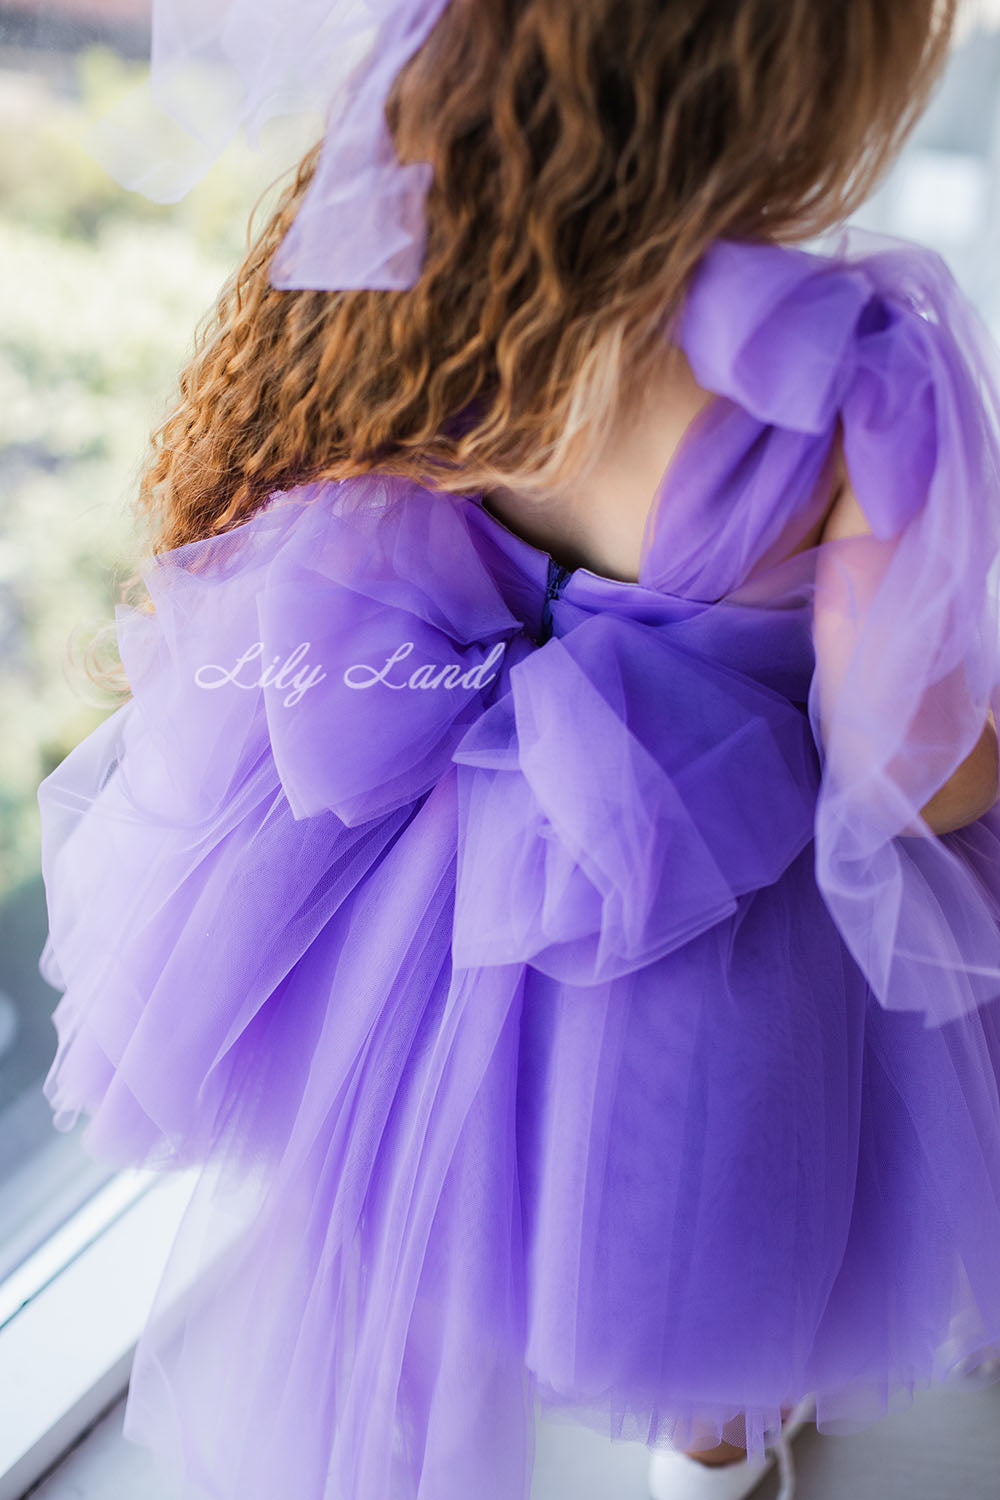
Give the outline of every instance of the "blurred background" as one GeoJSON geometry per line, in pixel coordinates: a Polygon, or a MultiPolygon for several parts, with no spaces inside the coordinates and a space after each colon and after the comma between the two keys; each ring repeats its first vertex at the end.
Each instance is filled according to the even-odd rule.
{"type": "Polygon", "coordinates": [[[3,731],[0,735],[0,1327],[4,1321],[3,1281],[108,1177],[78,1145],[85,1121],[66,1134],[57,1133],[40,1087],[56,1049],[51,1014],[59,995],[40,978],[37,965],[47,929],[39,850],[38,782],[114,707],[83,672],[82,649],[111,618],[120,583],[135,566],[138,531],[128,511],[151,430],[162,415],[201,319],[244,251],[250,215],[267,211],[283,172],[310,141],[302,122],[271,122],[259,152],[236,142],[182,204],[161,206],[119,186],[88,153],[81,133],[144,75],[149,55],[149,0],[24,0],[0,7],[0,697],[3,731]]]}
{"type": "MultiPolygon", "coordinates": [[[[79,1130],[57,1134],[40,1088],[56,1047],[50,1014],[58,998],[37,972],[47,926],[39,862],[38,783],[110,710],[84,674],[79,656],[86,641],[111,618],[119,583],[134,566],[134,525],[128,510],[150,431],[162,415],[195,330],[245,246],[249,216],[266,214],[282,172],[309,142],[303,126],[274,122],[260,154],[237,142],[182,204],[159,206],[119,187],[88,154],[80,133],[142,75],[149,50],[148,0],[24,0],[0,6],[0,697],[4,722],[0,741],[0,1285],[105,1179],[79,1146],[79,1130]]],[[[1000,0],[974,0],[966,8],[947,75],[892,175],[853,221],[938,248],[1000,340],[1000,0]]]]}

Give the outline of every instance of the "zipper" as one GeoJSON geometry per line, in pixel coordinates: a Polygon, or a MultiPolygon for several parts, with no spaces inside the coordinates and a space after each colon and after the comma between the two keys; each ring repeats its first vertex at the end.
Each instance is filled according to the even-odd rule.
{"type": "Polygon", "coordinates": [[[548,560],[546,587],[541,618],[539,645],[543,644],[552,636],[553,622],[551,601],[557,598],[573,570],[560,565],[550,556],[548,560]]]}

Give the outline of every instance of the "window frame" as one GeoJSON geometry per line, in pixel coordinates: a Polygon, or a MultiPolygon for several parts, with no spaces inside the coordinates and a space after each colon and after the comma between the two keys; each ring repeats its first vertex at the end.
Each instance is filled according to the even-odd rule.
{"type": "Polygon", "coordinates": [[[116,1173],[0,1285],[0,1500],[18,1500],[60,1461],[88,1427],[126,1391],[136,1344],[149,1314],[172,1242],[199,1175],[198,1167],[182,1171],[128,1169],[116,1173]]]}

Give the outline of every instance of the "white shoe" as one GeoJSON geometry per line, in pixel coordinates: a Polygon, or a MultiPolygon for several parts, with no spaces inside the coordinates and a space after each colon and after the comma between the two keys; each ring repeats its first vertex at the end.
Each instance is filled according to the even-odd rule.
{"type": "Polygon", "coordinates": [[[947,1337],[936,1352],[944,1380],[948,1383],[966,1382],[987,1384],[995,1382],[1000,1376],[1000,1345],[985,1343],[972,1353],[960,1358],[959,1350],[968,1344],[968,1332],[975,1332],[979,1325],[973,1313],[967,1306],[952,1316],[947,1337]]]}
{"type": "Polygon", "coordinates": [[[954,1346],[950,1343],[942,1347],[947,1354],[950,1367],[944,1378],[947,1383],[991,1384],[1000,1379],[1000,1346],[988,1345],[956,1362],[957,1354],[954,1346]]]}
{"type": "Polygon", "coordinates": [[[776,1500],[794,1500],[794,1472],[790,1444],[797,1432],[815,1416],[816,1403],[814,1395],[806,1395],[793,1409],[783,1424],[780,1434],[773,1445],[769,1445],[763,1459],[738,1461],[724,1465],[706,1465],[678,1450],[662,1448],[651,1451],[649,1472],[649,1489],[652,1500],[745,1500],[772,1468],[776,1456],[782,1484],[776,1500]]]}

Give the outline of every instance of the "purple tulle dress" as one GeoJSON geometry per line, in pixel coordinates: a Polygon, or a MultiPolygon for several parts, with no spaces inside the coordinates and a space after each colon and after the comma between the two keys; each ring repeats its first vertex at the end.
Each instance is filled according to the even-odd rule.
{"type": "Polygon", "coordinates": [[[161,554],[144,569],[156,614],[118,606],[119,644],[134,694],[39,785],[50,930],[41,971],[59,989],[57,1054],[43,1088],[62,1131],[87,1114],[86,1149],[109,1164],[201,1169],[135,1358],[123,1432],[168,1463],[195,1500],[526,1500],[540,1412],[654,1446],[703,1446],[725,1435],[759,1458],[789,1404],[814,1391],[821,1432],[857,1431],[948,1373],[941,1347],[959,1319],[964,1353],[1000,1340],[1000,808],[938,837],[918,815],[1000,707],[1000,352],[940,257],[921,245],[848,226],[824,250],[717,239],[697,266],[676,329],[699,383],[716,394],[686,431],[647,522],[638,583],[562,568],[485,509],[481,493],[443,493],[379,474],[285,490],[236,530],[161,554]],[[872,533],[788,554],[826,510],[837,435],[872,533]]]}

